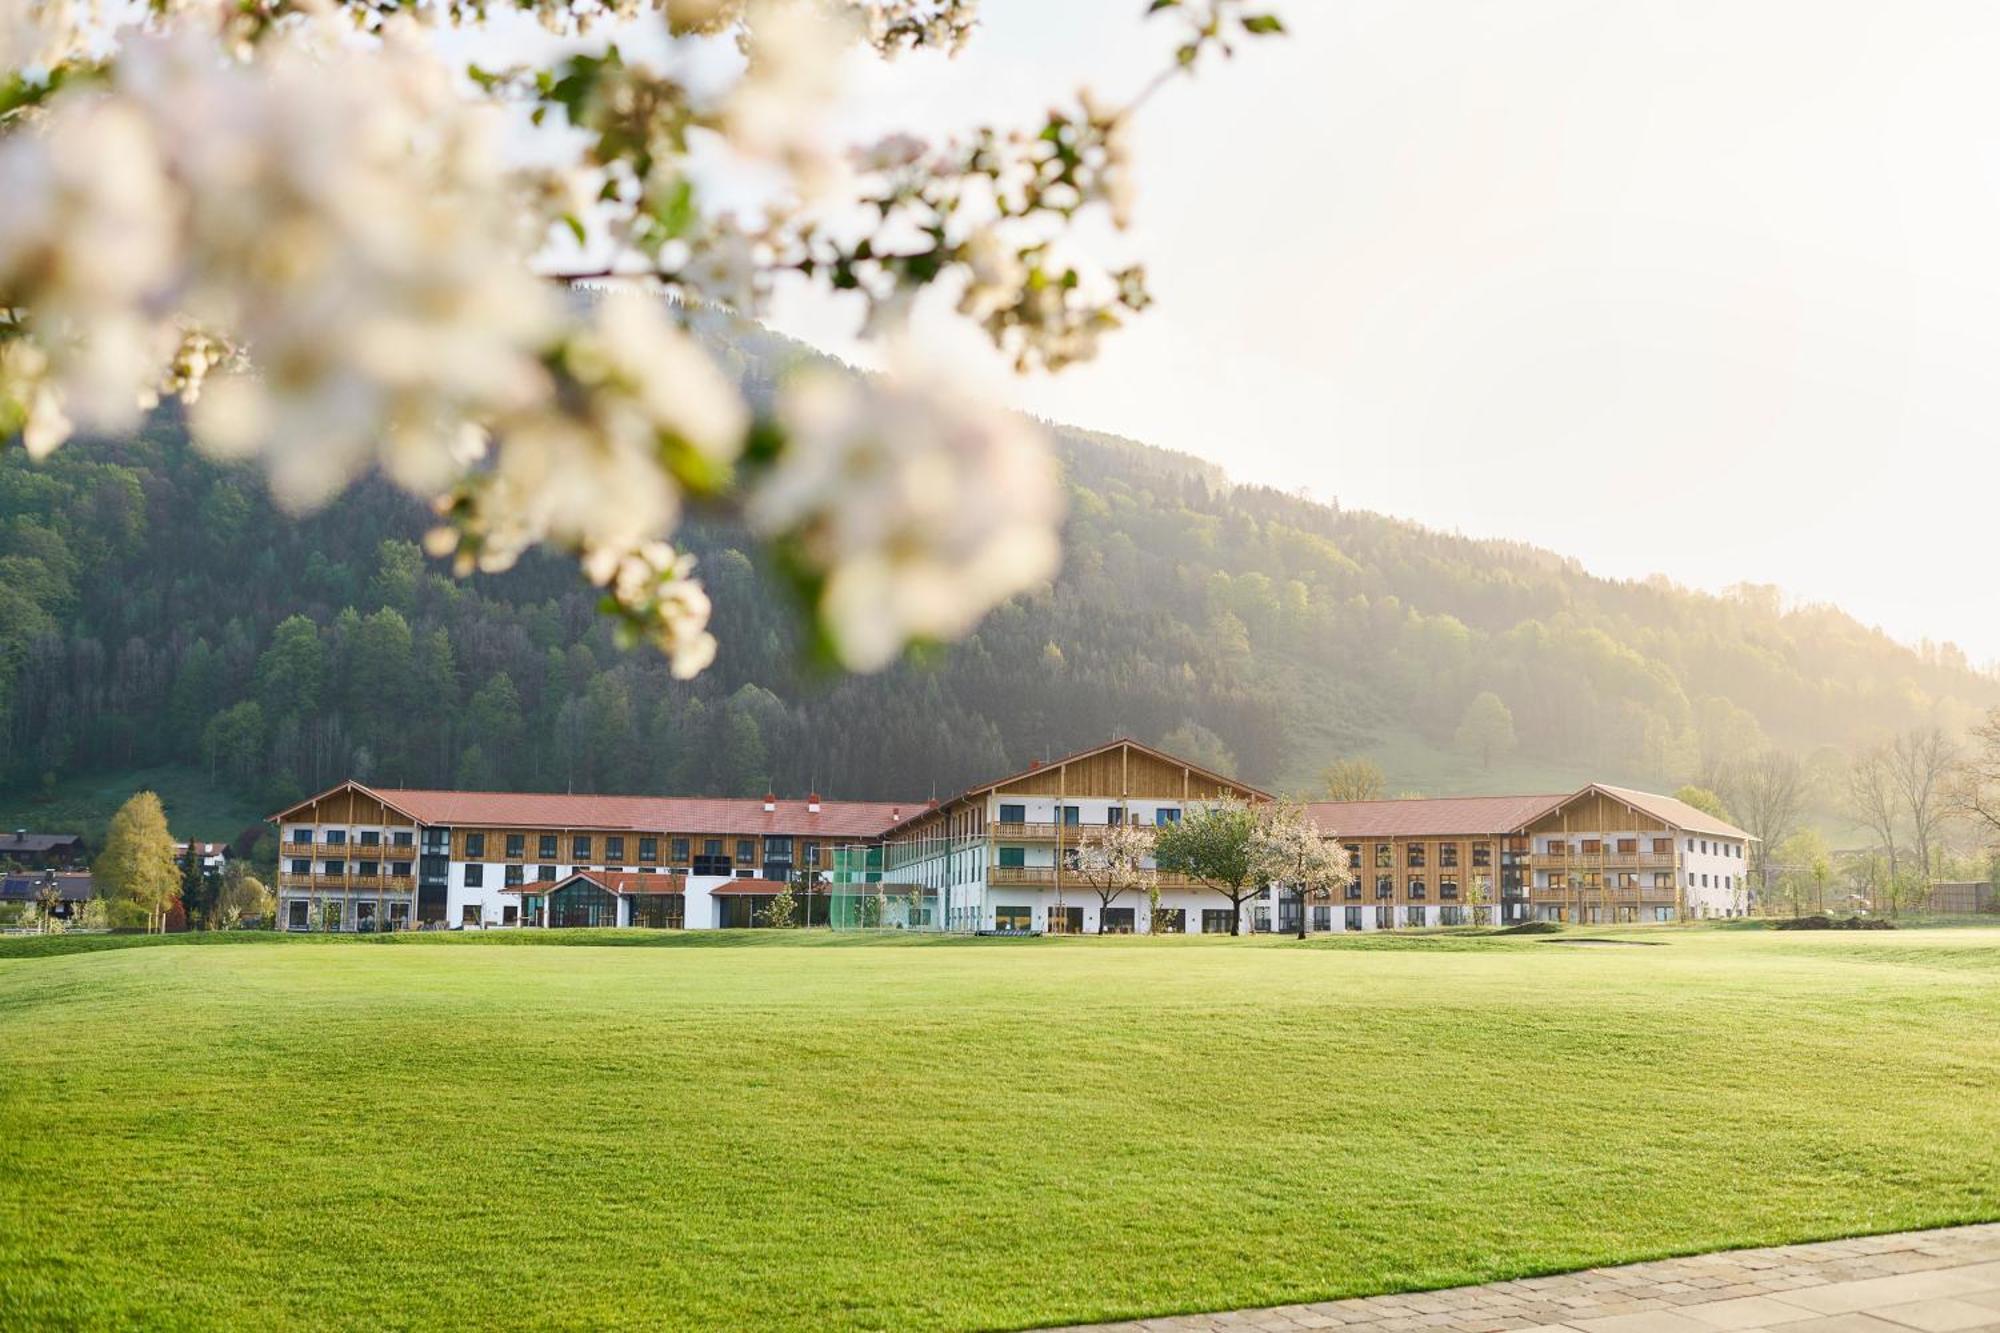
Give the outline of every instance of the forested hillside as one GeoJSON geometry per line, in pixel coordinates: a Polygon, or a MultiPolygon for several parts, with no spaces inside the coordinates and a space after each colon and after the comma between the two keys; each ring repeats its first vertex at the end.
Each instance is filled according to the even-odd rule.
{"type": "MultiPolygon", "coordinates": [[[[1670,787],[1769,742],[1806,754],[1936,719],[1954,730],[2000,696],[2000,684],[1948,650],[1911,651],[1825,607],[1786,611],[1767,589],[1716,598],[1657,583],[1612,583],[1528,545],[1473,541],[1260,489],[1232,488],[1208,464],[1112,439],[1059,430],[1072,488],[1066,567],[1054,585],[998,611],[966,642],[871,679],[818,676],[798,662],[789,609],[724,527],[686,532],[715,598],[721,659],[694,683],[675,683],[653,655],[617,650],[572,567],[532,559],[507,575],[457,581],[419,554],[423,506],[376,481],[305,522],[279,516],[255,476],[196,456],[165,413],[133,440],[72,445],[39,465],[10,450],[0,467],[0,789],[18,793],[124,770],[195,766],[260,810],[354,774],[383,784],[730,793],[819,790],[840,797],[927,796],[1120,731],[1164,743],[1263,783],[1303,789],[1333,757],[1379,755],[1394,786],[1462,790],[1612,777],[1670,787]]],[[[757,379],[767,360],[738,354],[738,369],[757,379]]]]}

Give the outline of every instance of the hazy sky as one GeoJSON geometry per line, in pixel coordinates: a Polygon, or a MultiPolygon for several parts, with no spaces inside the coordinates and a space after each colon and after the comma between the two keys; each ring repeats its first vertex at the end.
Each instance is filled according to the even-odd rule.
{"type": "MultiPolygon", "coordinates": [[[[1088,367],[1000,388],[1025,409],[1216,459],[1234,475],[1474,534],[1525,538],[1620,577],[1660,572],[1699,588],[1768,581],[1805,600],[1832,600],[1903,638],[1955,639],[1980,661],[2000,660],[2000,599],[1992,592],[2000,343],[2000,5],[1944,2],[1536,0],[1273,0],[1293,31],[1156,98],[1142,122],[1140,227],[1119,242],[1149,263],[1159,304],[1088,367]]],[[[855,123],[913,123],[938,133],[983,117],[1022,124],[1079,82],[1121,96],[1161,61],[1162,25],[1138,22],[1139,0],[986,0],[984,33],[959,60],[913,59],[865,76],[855,123]]],[[[789,300],[774,321],[793,334],[853,357],[853,311],[789,300]]]]}

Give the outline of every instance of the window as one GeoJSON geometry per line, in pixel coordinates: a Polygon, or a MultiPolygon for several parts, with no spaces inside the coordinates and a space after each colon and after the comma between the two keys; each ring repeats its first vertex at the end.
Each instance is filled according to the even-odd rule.
{"type": "Polygon", "coordinates": [[[1352,876],[1348,881],[1345,887],[1344,897],[1348,900],[1359,900],[1362,896],[1362,884],[1359,876],[1352,876]]]}
{"type": "Polygon", "coordinates": [[[1362,865],[1362,854],[1360,844],[1356,843],[1343,844],[1347,857],[1347,865],[1350,870],[1359,870],[1362,865]]]}
{"type": "Polygon", "coordinates": [[[681,894],[643,894],[630,897],[630,925],[658,929],[682,929],[685,925],[685,896],[681,894]]]}
{"type": "Polygon", "coordinates": [[[359,843],[365,847],[379,847],[381,840],[380,831],[364,831],[359,834],[359,843]]]}
{"type": "Polygon", "coordinates": [[[1375,846],[1374,855],[1374,864],[1377,869],[1386,869],[1393,868],[1393,848],[1391,844],[1378,842],[1375,846]]]}
{"type": "Polygon", "coordinates": [[[327,860],[322,863],[322,873],[331,876],[343,876],[346,872],[345,862],[337,860],[327,860]]]}
{"type": "Polygon", "coordinates": [[[736,840],[735,847],[735,860],[740,865],[754,864],[756,860],[756,840],[748,838],[741,838],[736,840]]]}
{"type": "Polygon", "coordinates": [[[1421,927],[1427,924],[1426,917],[1426,908],[1422,906],[1411,906],[1406,909],[1406,918],[1408,926],[1421,927]]]}
{"type": "Polygon", "coordinates": [[[1025,866],[1025,848],[1018,846],[999,846],[997,850],[997,865],[1004,868],[1021,868],[1025,866]]]}
{"type": "Polygon", "coordinates": [[[1688,853],[1693,853],[1695,849],[1695,841],[1692,837],[1686,840],[1686,849],[1688,853]]]}
{"type": "Polygon", "coordinates": [[[1233,913],[1227,909],[1202,909],[1202,933],[1231,934],[1233,925],[1233,913]]]}
{"type": "Polygon", "coordinates": [[[793,839],[788,836],[766,836],[763,840],[763,853],[765,862],[790,862],[793,856],[793,839]]]}
{"type": "Polygon", "coordinates": [[[1464,908],[1459,906],[1442,906],[1439,912],[1439,924],[1445,926],[1458,926],[1464,924],[1464,908]]]}
{"type": "Polygon", "coordinates": [[[1375,928],[1379,930],[1388,930],[1394,928],[1394,910],[1392,906],[1385,904],[1377,906],[1375,910],[1375,928]]]}
{"type": "Polygon", "coordinates": [[[544,860],[552,861],[558,856],[558,838],[556,834],[543,834],[538,837],[538,857],[544,860]]]}
{"type": "Polygon", "coordinates": [[[1602,841],[1598,839],[1586,838],[1580,842],[1580,852],[1585,855],[1596,855],[1601,854],[1603,847],[1602,841]]]}
{"type": "Polygon", "coordinates": [[[1616,849],[1619,854],[1636,854],[1638,850],[1638,840],[1634,838],[1619,838],[1616,842],[1616,849]]]}
{"type": "Polygon", "coordinates": [[[1378,900],[1385,900],[1393,898],[1394,888],[1394,882],[1393,875],[1378,875],[1376,879],[1375,896],[1378,900]]]}
{"type": "Polygon", "coordinates": [[[638,841],[638,860],[644,864],[655,864],[658,859],[658,837],[640,837],[638,841]]]}
{"type": "Polygon", "coordinates": [[[1471,865],[1476,868],[1486,868],[1491,866],[1492,860],[1492,851],[1490,843],[1477,842],[1472,845],[1471,856],[1471,865]]]}
{"type": "Polygon", "coordinates": [[[1181,821],[1182,812],[1179,808],[1161,807],[1155,810],[1155,826],[1163,826],[1176,824],[1181,821]]]}
{"type": "Polygon", "coordinates": [[[412,832],[408,830],[396,830],[392,836],[392,845],[397,848],[411,848],[414,844],[412,832]]]}
{"type": "Polygon", "coordinates": [[[1653,911],[1653,921],[1662,923],[1673,921],[1673,909],[1668,906],[1654,906],[1653,911]]]}
{"type": "Polygon", "coordinates": [[[552,864],[544,864],[537,867],[537,882],[553,882],[556,878],[556,866],[552,864]]]}
{"type": "Polygon", "coordinates": [[[477,926],[481,924],[482,916],[482,905],[477,903],[463,905],[461,913],[461,926],[477,926]]]}
{"type": "Polygon", "coordinates": [[[1002,803],[999,807],[998,823],[1026,823],[1025,804],[1019,803],[1002,803]]]}
{"type": "Polygon", "coordinates": [[[1003,931],[1018,931],[1025,932],[1032,929],[1032,909],[1026,906],[995,906],[995,929],[1003,931]]]}
{"type": "Polygon", "coordinates": [[[1357,906],[1344,907],[1344,916],[1343,929],[1350,931],[1358,931],[1362,929],[1362,908],[1357,906]]]}
{"type": "Polygon", "coordinates": [[[1638,872],[1630,871],[1620,871],[1615,874],[1616,887],[1622,889],[1637,889],[1639,885],[1639,877],[1638,872]]]}
{"type": "Polygon", "coordinates": [[[1063,805],[1060,810],[1061,822],[1065,827],[1076,827],[1081,825],[1081,814],[1080,807],[1075,805],[1063,805]]]}
{"type": "Polygon", "coordinates": [[[592,838],[588,835],[574,835],[572,839],[572,863],[581,863],[590,861],[592,857],[592,838]]]}
{"type": "Polygon", "coordinates": [[[618,922],[618,903],[615,897],[590,882],[578,880],[549,895],[549,917],[551,925],[557,927],[584,927],[615,926],[618,922]]]}
{"type": "Polygon", "coordinates": [[[1412,900],[1423,900],[1427,895],[1426,880],[1421,876],[1412,876],[1408,879],[1407,891],[1408,898],[1412,900]]]}
{"type": "Polygon", "coordinates": [[[525,835],[516,833],[505,835],[505,857],[512,859],[519,859],[525,855],[525,835]]]}
{"type": "Polygon", "coordinates": [[[1710,845],[1707,839],[1700,840],[1700,850],[1702,854],[1706,855],[1710,853],[1710,845]]]}
{"type": "Polygon", "coordinates": [[[465,854],[467,858],[472,859],[484,858],[485,852],[485,833],[467,833],[465,843],[465,854]]]}
{"type": "Polygon", "coordinates": [[[818,841],[804,841],[802,848],[803,863],[810,868],[818,868],[821,863],[821,846],[818,841]]]}
{"type": "Polygon", "coordinates": [[[1654,837],[1651,841],[1651,849],[1654,854],[1659,855],[1671,854],[1673,850],[1672,839],[1668,837],[1654,837]]]}
{"type": "Polygon", "coordinates": [[[521,885],[524,881],[524,866],[517,864],[509,864],[504,867],[503,874],[503,884],[510,887],[521,885]]]}
{"type": "Polygon", "coordinates": [[[619,865],[623,863],[625,856],[625,840],[623,836],[606,836],[604,856],[607,864],[619,865]]]}
{"type": "Polygon", "coordinates": [[[1653,886],[1657,889],[1672,889],[1674,882],[1673,871],[1655,871],[1653,878],[1653,886]]]}
{"type": "Polygon", "coordinates": [[[1124,825],[1126,812],[1122,807],[1113,806],[1107,810],[1107,825],[1113,827],[1124,825]]]}
{"type": "Polygon", "coordinates": [[[1708,873],[1701,874],[1701,886],[1705,888],[1710,886],[1710,877],[1708,873]]]}
{"type": "Polygon", "coordinates": [[[311,861],[306,859],[294,859],[289,862],[290,873],[300,875],[311,874],[311,861]]]}
{"type": "Polygon", "coordinates": [[[1316,905],[1313,909],[1313,922],[1312,929],[1317,932],[1331,932],[1332,908],[1326,905],[1316,905]]]}
{"type": "Polygon", "coordinates": [[[1426,864],[1427,849],[1425,844],[1419,843],[1411,843],[1406,845],[1406,865],[1410,868],[1423,868],[1426,864]]]}
{"type": "Polygon", "coordinates": [[[1460,848],[1458,843],[1441,843],[1439,847],[1438,863],[1441,868],[1455,868],[1459,865],[1460,857],[1460,848]]]}
{"type": "Polygon", "coordinates": [[[721,838],[703,839],[703,853],[692,858],[693,873],[697,875],[731,875],[731,866],[728,858],[724,853],[724,844],[721,838]]]}
{"type": "Polygon", "coordinates": [[[670,840],[670,861],[673,865],[684,866],[690,863],[690,839],[683,837],[677,837],[670,840]]]}
{"type": "Polygon", "coordinates": [[[1161,907],[1153,910],[1150,920],[1150,930],[1156,934],[1176,934],[1185,933],[1186,927],[1185,909],[1161,907]]]}
{"type": "Polygon", "coordinates": [[[1460,886],[1456,876],[1441,876],[1439,884],[1439,896],[1441,900],[1457,900],[1460,895],[1460,886]]]}
{"type": "Polygon", "coordinates": [[[380,876],[380,862],[373,860],[363,860],[357,863],[357,875],[364,878],[375,878],[380,876]]]}
{"type": "Polygon", "coordinates": [[[464,883],[466,887],[473,888],[483,887],[483,875],[484,865],[480,863],[472,863],[465,866],[464,883]]]}
{"type": "Polygon", "coordinates": [[[344,846],[347,840],[346,831],[342,829],[327,829],[324,833],[324,844],[331,846],[344,846]]]}
{"type": "Polygon", "coordinates": [[[1131,907],[1115,907],[1102,910],[1100,928],[1102,933],[1111,934],[1133,934],[1135,929],[1135,909],[1131,907]]]}

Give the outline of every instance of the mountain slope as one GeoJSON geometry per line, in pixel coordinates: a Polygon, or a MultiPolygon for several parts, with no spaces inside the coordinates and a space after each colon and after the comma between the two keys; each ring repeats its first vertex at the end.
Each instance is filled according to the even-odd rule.
{"type": "MultiPolygon", "coordinates": [[[[870,679],[817,678],[796,665],[791,614],[728,527],[696,524],[685,533],[715,596],[722,657],[699,681],[674,683],[651,655],[618,651],[571,568],[538,558],[503,576],[452,581],[416,553],[425,509],[379,481],[365,482],[324,513],[298,523],[275,512],[255,475],[203,460],[165,412],[131,440],[78,444],[35,466],[11,450],[0,470],[0,791],[161,764],[198,767],[265,808],[353,773],[389,784],[740,793],[808,788],[844,797],[925,796],[1121,731],[1186,750],[1261,783],[1301,789],[1336,755],[1378,753],[1394,786],[1452,790],[1561,787],[1589,776],[1671,786],[1765,743],[1811,753],[1933,718],[1955,728],[2000,698],[2000,684],[1948,649],[1915,652],[1829,608],[1784,609],[1771,589],[1709,597],[1665,583],[1598,580],[1572,562],[1524,544],[1471,540],[1261,489],[1231,487],[1210,464],[1110,437],[1056,428],[1072,491],[1064,570],[1051,587],[997,610],[966,642],[870,679]],[[1459,736],[1472,699],[1491,691],[1511,716],[1514,745],[1459,736]]],[[[765,336],[723,339],[724,353],[758,392],[788,349],[765,336]]]]}

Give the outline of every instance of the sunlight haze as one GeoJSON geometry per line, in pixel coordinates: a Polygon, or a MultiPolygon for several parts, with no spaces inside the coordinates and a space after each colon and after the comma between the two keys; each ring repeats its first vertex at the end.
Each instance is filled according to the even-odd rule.
{"type": "MultiPolygon", "coordinates": [[[[1615,577],[1661,573],[1693,587],[1772,582],[1797,599],[1834,602],[1904,640],[1955,640],[1977,661],[2000,660],[2000,621],[1990,614],[1987,504],[1997,482],[1990,369],[2000,348],[1994,152],[1986,128],[2000,123],[2000,13],[1974,5],[1514,3],[1285,5],[1291,34],[1159,94],[1139,124],[1139,225],[1120,244],[1148,262],[1158,303],[1090,364],[1054,378],[986,379],[1023,409],[1214,459],[1235,476],[1469,533],[1532,541],[1615,577]]],[[[1135,38],[1131,4],[1012,0],[985,6],[982,38],[954,63],[930,55],[860,72],[854,128],[1030,123],[1054,90],[1083,83],[1122,98],[1159,62],[1159,48],[1135,38]]],[[[802,298],[779,303],[777,326],[858,361],[855,309],[802,298]]],[[[936,338],[976,361],[978,342],[939,317],[936,338]]]]}

